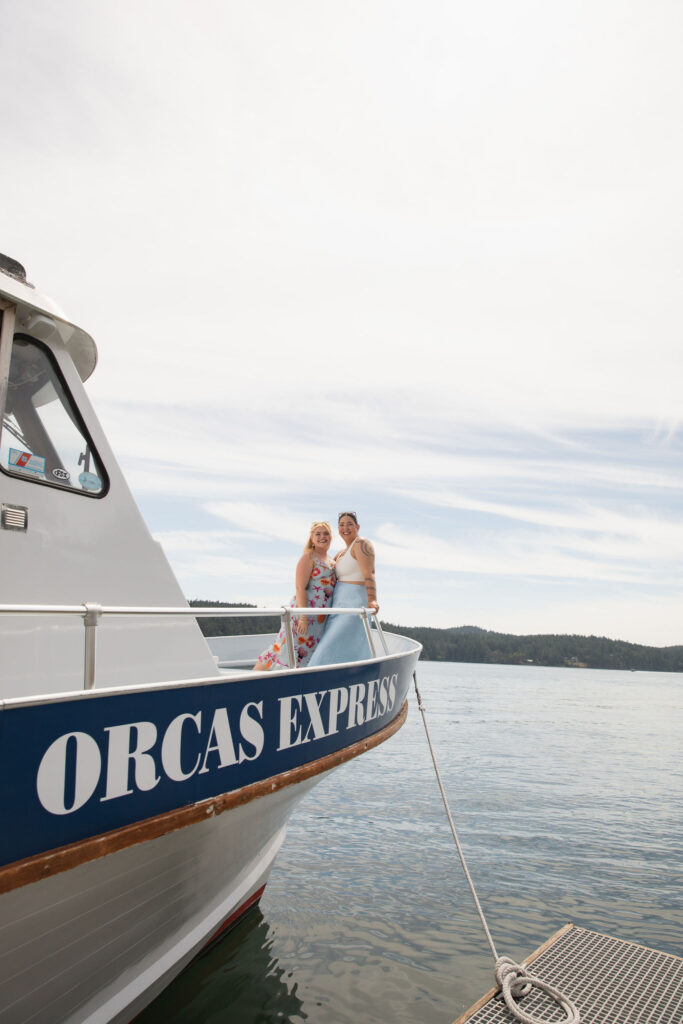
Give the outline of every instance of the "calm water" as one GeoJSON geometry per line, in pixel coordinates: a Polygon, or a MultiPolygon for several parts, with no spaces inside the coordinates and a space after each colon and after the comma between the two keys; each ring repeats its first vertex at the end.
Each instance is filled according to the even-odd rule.
{"type": "MultiPolygon", "coordinates": [[[[683,675],[434,663],[420,665],[419,683],[454,820],[498,953],[522,959],[567,921],[676,954],[683,955],[683,773],[680,754],[683,713],[683,675]]],[[[138,1024],[299,1024],[449,1024],[492,986],[491,956],[454,849],[413,693],[407,724],[390,742],[337,770],[307,797],[294,817],[259,909],[208,954],[194,964],[138,1019],[138,1024]]]]}

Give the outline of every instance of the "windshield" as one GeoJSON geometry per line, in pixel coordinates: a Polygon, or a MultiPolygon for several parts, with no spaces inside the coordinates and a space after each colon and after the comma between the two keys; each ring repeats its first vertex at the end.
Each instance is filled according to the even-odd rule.
{"type": "Polygon", "coordinates": [[[10,474],[97,497],[106,493],[107,480],[80,416],[51,355],[43,345],[26,336],[14,335],[5,407],[0,438],[0,468],[10,474]]]}

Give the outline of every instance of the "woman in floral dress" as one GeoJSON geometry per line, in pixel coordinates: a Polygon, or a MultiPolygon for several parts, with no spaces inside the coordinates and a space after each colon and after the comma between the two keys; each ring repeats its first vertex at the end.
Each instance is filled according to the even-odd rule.
{"type": "MultiPolygon", "coordinates": [[[[332,529],[327,521],[319,521],[313,523],[301,558],[296,567],[296,593],[289,607],[326,608],[331,601],[336,581],[334,563],[328,554],[332,539],[332,529]]],[[[319,643],[326,623],[326,616],[303,616],[292,620],[297,663],[297,667],[304,666],[319,643]]],[[[284,625],[273,644],[259,656],[253,669],[258,671],[289,668],[286,634],[284,625]]]]}

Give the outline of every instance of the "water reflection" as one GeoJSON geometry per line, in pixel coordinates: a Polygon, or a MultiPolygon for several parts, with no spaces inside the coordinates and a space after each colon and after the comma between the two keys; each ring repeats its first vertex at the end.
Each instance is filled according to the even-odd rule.
{"type": "Polygon", "coordinates": [[[191,964],[136,1020],[137,1024],[234,1024],[238,1022],[300,1024],[308,1019],[301,1000],[297,995],[297,983],[280,966],[272,951],[274,935],[259,908],[255,908],[218,943],[191,964]]]}

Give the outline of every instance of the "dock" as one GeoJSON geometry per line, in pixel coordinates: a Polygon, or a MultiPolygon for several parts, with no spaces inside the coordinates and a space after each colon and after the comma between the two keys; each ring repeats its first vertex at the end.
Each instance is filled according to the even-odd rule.
{"type": "MultiPolygon", "coordinates": [[[[583,1024],[680,1024],[683,1020],[683,958],[567,924],[525,960],[529,972],[558,989],[576,1005],[583,1024]]],[[[492,989],[453,1024],[519,1024],[502,1000],[498,989],[492,989]]],[[[559,1024],[566,1019],[564,1012],[539,990],[534,989],[518,1003],[525,1013],[559,1024]]]]}

